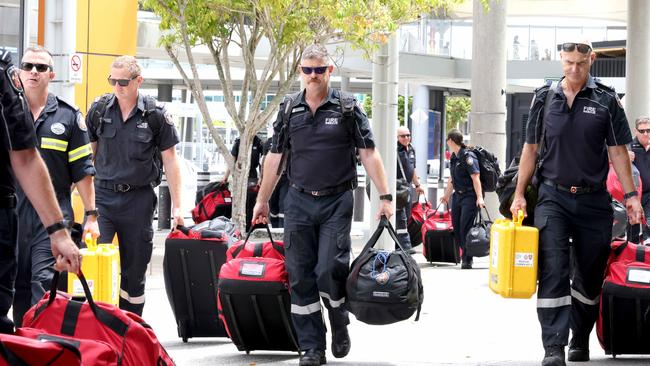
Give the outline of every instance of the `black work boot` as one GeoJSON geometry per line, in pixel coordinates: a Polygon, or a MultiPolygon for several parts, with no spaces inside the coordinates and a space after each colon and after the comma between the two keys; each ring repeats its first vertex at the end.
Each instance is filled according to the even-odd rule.
{"type": "Polygon", "coordinates": [[[588,337],[585,341],[584,337],[579,337],[573,336],[569,344],[569,348],[567,357],[568,361],[577,362],[584,362],[590,360],[589,353],[589,346],[588,337]]]}
{"type": "Polygon", "coordinates": [[[301,357],[300,356],[299,366],[318,366],[326,364],[326,360],[325,353],[323,350],[314,349],[310,349],[303,353],[301,357]]]}
{"type": "Polygon", "coordinates": [[[564,348],[564,346],[550,346],[545,348],[545,356],[541,364],[543,366],[566,366],[564,348]]]}
{"type": "Polygon", "coordinates": [[[351,347],[351,342],[347,328],[347,326],[344,326],[337,329],[332,327],[332,340],[331,349],[332,353],[335,358],[342,358],[346,356],[349,352],[351,347]]]}

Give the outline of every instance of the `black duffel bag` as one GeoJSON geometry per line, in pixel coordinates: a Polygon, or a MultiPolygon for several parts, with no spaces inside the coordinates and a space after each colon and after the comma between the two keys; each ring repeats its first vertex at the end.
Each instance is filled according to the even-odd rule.
{"type": "Polygon", "coordinates": [[[480,257],[488,256],[490,247],[490,233],[492,222],[490,218],[489,213],[486,208],[479,208],[473,225],[468,232],[465,241],[465,247],[467,252],[467,256],[480,257]],[[482,209],[485,209],[487,220],[482,217],[482,209]]]}
{"type": "Polygon", "coordinates": [[[420,270],[416,262],[404,249],[398,240],[394,229],[386,217],[382,216],[379,226],[368,241],[360,255],[353,261],[351,270],[346,283],[348,309],[358,320],[368,324],[378,325],[389,324],[408,319],[417,311],[416,321],[418,320],[423,300],[423,288],[420,270]],[[374,246],[384,229],[387,229],[391,237],[400,249],[392,252],[375,249],[374,246]]]}

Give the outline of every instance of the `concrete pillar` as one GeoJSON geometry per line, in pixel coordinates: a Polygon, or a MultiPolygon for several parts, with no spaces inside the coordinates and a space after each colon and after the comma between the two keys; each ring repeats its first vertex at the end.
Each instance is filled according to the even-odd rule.
{"type": "Polygon", "coordinates": [[[157,88],[158,90],[158,95],[157,99],[162,102],[172,102],[172,97],[173,85],[171,84],[158,84],[157,88]]]}
{"type": "Polygon", "coordinates": [[[625,104],[626,115],[631,128],[634,128],[634,123],[637,118],[641,116],[648,116],[650,113],[650,107],[648,103],[650,99],[650,61],[648,57],[650,54],[650,26],[648,22],[650,18],[650,3],[643,0],[627,0],[627,33],[626,56],[626,91],[624,100],[625,104]]]}
{"type": "MultiPolygon", "coordinates": [[[[472,102],[470,135],[472,145],[480,145],[492,152],[498,157],[501,167],[505,168],[506,133],[506,110],[505,99],[506,77],[506,5],[506,0],[489,0],[489,11],[485,10],[480,0],[474,0],[473,7],[473,37],[471,75],[471,92],[472,102]]],[[[486,196],[486,206],[494,217],[498,212],[498,200],[496,194],[489,192],[486,196]]]]}
{"type": "Polygon", "coordinates": [[[413,99],[412,126],[411,128],[412,142],[416,152],[416,169],[417,173],[420,178],[422,183],[426,183],[427,171],[429,121],[428,117],[429,113],[429,87],[421,85],[414,89],[413,99]]]}
{"type": "Polygon", "coordinates": [[[342,91],[349,92],[350,80],[349,76],[341,76],[340,86],[340,90],[342,91]]]}
{"type": "MultiPolygon", "coordinates": [[[[380,152],[385,167],[388,184],[391,193],[395,198],[396,186],[396,130],[397,126],[398,74],[399,49],[397,36],[394,32],[390,37],[388,43],[381,46],[373,58],[372,84],[373,106],[373,116],[372,125],[376,147],[380,152]]],[[[376,226],[375,215],[378,210],[380,203],[377,189],[371,189],[370,222],[368,226],[372,231],[376,226]]],[[[386,234],[381,236],[377,249],[392,250],[395,246],[386,234]]],[[[390,221],[395,225],[394,215],[390,221]]],[[[395,207],[395,199],[392,206],[395,207]]]]}

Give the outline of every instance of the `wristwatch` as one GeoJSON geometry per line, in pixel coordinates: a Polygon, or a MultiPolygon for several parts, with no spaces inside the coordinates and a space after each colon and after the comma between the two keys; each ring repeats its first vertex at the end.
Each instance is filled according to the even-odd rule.
{"type": "Polygon", "coordinates": [[[71,228],[71,222],[65,219],[50,225],[45,228],[48,235],[51,235],[56,232],[63,229],[67,229],[71,228]]]}
{"type": "Polygon", "coordinates": [[[91,210],[87,210],[85,211],[85,215],[88,216],[93,215],[91,216],[99,217],[99,214],[97,209],[93,209],[91,210]]]}
{"type": "Polygon", "coordinates": [[[393,199],[392,194],[389,193],[389,194],[380,195],[379,198],[381,200],[386,200],[390,202],[392,202],[393,199]]]}
{"type": "Polygon", "coordinates": [[[625,193],[624,196],[624,200],[626,200],[632,197],[637,196],[638,196],[638,192],[636,191],[630,191],[632,192],[625,193]]]}

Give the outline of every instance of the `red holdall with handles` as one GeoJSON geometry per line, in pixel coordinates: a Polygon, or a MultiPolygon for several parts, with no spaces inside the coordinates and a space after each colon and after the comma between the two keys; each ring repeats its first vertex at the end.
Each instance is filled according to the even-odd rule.
{"type": "MultiPolygon", "coordinates": [[[[271,240],[261,243],[257,243],[249,242],[249,237],[253,230],[250,230],[244,241],[240,241],[232,245],[226,252],[226,261],[229,261],[235,258],[254,257],[275,258],[284,261],[285,256],[283,241],[274,241],[268,225],[264,225],[271,240]]],[[[252,229],[256,229],[255,225],[252,229]]]]}
{"type": "Polygon", "coordinates": [[[86,297],[86,301],[73,300],[69,295],[56,292],[60,274],[55,272],[52,282],[52,288],[38,303],[28,310],[23,319],[23,326],[39,329],[54,335],[62,335],[80,339],[100,340],[109,344],[119,351],[119,364],[123,366],[138,366],[145,365],[168,366],[175,364],[159,342],[152,329],[137,315],[128,311],[124,311],[113,305],[94,301],[82,271],[78,275],[86,297]]]}
{"type": "Polygon", "coordinates": [[[408,220],[407,228],[411,243],[412,247],[417,246],[421,244],[423,240],[422,227],[427,218],[427,216],[434,212],[431,203],[425,198],[425,203],[416,202],[412,204],[411,214],[408,220]]]}
{"type": "Polygon", "coordinates": [[[81,354],[78,343],[54,336],[46,336],[38,338],[27,337],[16,335],[0,334],[0,366],[71,366],[82,365],[81,360],[81,354]]]}

